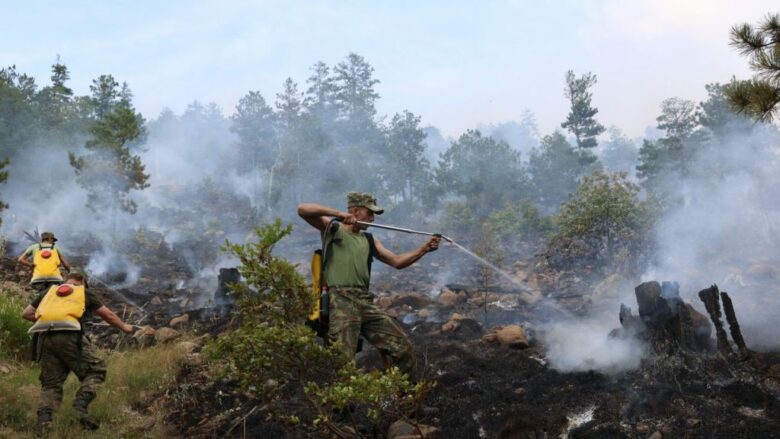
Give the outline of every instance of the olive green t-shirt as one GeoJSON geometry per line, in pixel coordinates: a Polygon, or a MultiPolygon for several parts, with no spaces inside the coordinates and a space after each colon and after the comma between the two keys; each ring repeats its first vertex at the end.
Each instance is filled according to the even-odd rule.
{"type": "Polygon", "coordinates": [[[370,273],[368,265],[368,260],[370,249],[368,239],[363,232],[355,233],[347,230],[338,223],[333,223],[323,236],[323,247],[326,253],[325,258],[324,277],[326,284],[330,287],[349,287],[368,288],[370,283],[370,273]],[[330,242],[330,248],[327,247],[330,242]]]}

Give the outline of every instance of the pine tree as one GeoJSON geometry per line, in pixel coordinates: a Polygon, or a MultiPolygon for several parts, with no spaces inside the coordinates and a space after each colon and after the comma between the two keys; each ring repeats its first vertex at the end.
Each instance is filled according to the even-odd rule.
{"type": "Polygon", "coordinates": [[[549,211],[555,211],[578,186],[581,167],[578,153],[568,142],[562,133],[556,130],[553,134],[543,137],[538,147],[532,150],[529,157],[528,170],[535,200],[540,205],[544,207],[549,211]]]}
{"type": "Polygon", "coordinates": [[[596,158],[589,150],[597,146],[596,137],[606,130],[594,117],[599,111],[592,106],[592,94],[589,90],[597,81],[596,75],[587,73],[577,78],[573,71],[569,70],[566,74],[566,82],[565,95],[572,105],[566,120],[561,124],[562,128],[566,129],[575,137],[578,151],[582,164],[589,164],[595,162],[596,158]]]}
{"type": "Polygon", "coordinates": [[[388,166],[385,178],[392,191],[400,194],[404,202],[413,202],[418,196],[419,186],[425,185],[430,177],[428,171],[430,164],[424,155],[425,151],[425,133],[420,126],[421,118],[408,111],[394,115],[387,130],[388,166]]]}
{"type": "Polygon", "coordinates": [[[138,206],[130,196],[130,190],[143,190],[149,186],[148,181],[149,175],[145,173],[145,168],[139,156],[133,154],[131,149],[145,140],[144,118],[131,107],[121,105],[115,108],[93,124],[89,131],[92,137],[84,144],[88,152],[80,156],[74,153],[69,153],[70,164],[74,168],[78,183],[88,191],[88,207],[97,213],[107,208],[115,212],[119,209],[134,214],[138,206]]]}
{"type": "Polygon", "coordinates": [[[735,26],[731,30],[731,44],[742,54],[748,57],[751,68],[756,72],[755,76],[748,80],[733,80],[726,88],[725,93],[734,110],[761,121],[770,121],[780,117],[780,14],[769,14],[756,26],[745,23],[735,26]]]}
{"type": "Polygon", "coordinates": [[[349,119],[373,118],[376,114],[375,103],[379,96],[373,87],[380,82],[373,77],[374,68],[361,56],[351,52],[347,58],[336,66],[333,73],[334,95],[342,117],[349,119]]]}
{"type": "Polygon", "coordinates": [[[231,131],[238,135],[238,156],[239,160],[238,167],[239,172],[246,173],[255,170],[266,172],[270,170],[276,160],[277,152],[275,125],[276,119],[273,111],[259,91],[250,91],[238,101],[235,113],[231,118],[232,122],[231,131]]]}

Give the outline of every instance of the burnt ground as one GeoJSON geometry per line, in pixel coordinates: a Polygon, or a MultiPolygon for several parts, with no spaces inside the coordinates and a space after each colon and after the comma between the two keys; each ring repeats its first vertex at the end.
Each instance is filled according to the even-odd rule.
{"type": "MultiPolygon", "coordinates": [[[[430,393],[421,422],[439,428],[438,438],[516,438],[571,437],[575,438],[646,437],[657,432],[663,437],[780,437],[780,351],[756,352],[746,361],[713,353],[680,352],[646,357],[638,368],[615,376],[596,371],[559,372],[548,365],[544,346],[533,336],[536,325],[562,312],[576,315],[588,313],[593,285],[571,273],[536,272],[531,261],[519,262],[509,269],[512,275],[539,293],[530,303],[517,299],[529,293],[495,285],[487,290],[467,286],[457,303],[443,303],[435,296],[446,288],[431,272],[443,261],[426,257],[425,264],[400,272],[378,269],[374,284],[379,296],[376,302],[401,321],[413,340],[424,377],[436,382],[436,388],[430,393]],[[485,341],[482,337],[494,324],[522,324],[531,340],[528,349],[513,348],[485,341]],[[464,316],[455,331],[442,331],[442,324],[456,312],[464,316]]],[[[163,409],[182,437],[200,438],[215,437],[299,437],[269,419],[256,395],[241,390],[233,379],[212,377],[202,359],[184,364],[175,386],[151,395],[148,406],[137,408],[140,412],[163,409]]],[[[136,285],[121,285],[94,279],[90,287],[125,318],[158,327],[168,326],[171,318],[186,314],[190,320],[177,329],[214,336],[230,325],[231,309],[202,300],[203,292],[180,284],[186,268],[161,264],[150,257],[136,285]]],[[[28,274],[5,258],[0,265],[4,281],[24,283],[28,274]]],[[[365,367],[381,367],[377,352],[368,347],[358,360],[365,367]]],[[[98,329],[94,331],[104,346],[119,347],[116,332],[98,329]]],[[[162,260],[168,250],[159,245],[162,260]]],[[[468,283],[467,274],[457,280],[468,283]]],[[[449,285],[458,293],[459,286],[449,285]]]]}
{"type": "MultiPolygon", "coordinates": [[[[658,431],[665,437],[718,437],[771,438],[780,436],[780,353],[754,353],[751,361],[723,358],[716,354],[683,353],[645,359],[639,369],[614,377],[596,372],[560,373],[546,365],[542,346],[518,349],[486,344],[477,330],[441,334],[436,324],[422,323],[409,328],[421,362],[428,361],[425,367],[426,377],[438,383],[426,402],[426,415],[420,422],[438,427],[447,439],[571,437],[576,438],[604,438],[643,437],[658,431]]],[[[213,382],[204,369],[188,368],[181,373],[178,387],[170,393],[171,421],[188,437],[241,437],[246,431],[247,437],[298,437],[269,421],[260,409],[246,417],[251,409],[261,405],[260,401],[240,391],[236,382],[225,380],[213,382]],[[245,417],[245,422],[235,423],[245,417]]]]}

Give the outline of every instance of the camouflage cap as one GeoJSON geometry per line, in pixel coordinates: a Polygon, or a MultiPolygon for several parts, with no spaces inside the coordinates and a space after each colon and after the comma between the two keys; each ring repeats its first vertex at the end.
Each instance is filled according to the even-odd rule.
{"type": "Polygon", "coordinates": [[[376,198],[372,195],[368,193],[360,192],[351,192],[347,195],[348,207],[366,207],[377,215],[381,215],[385,210],[381,208],[376,204],[376,198]]]}
{"type": "Polygon", "coordinates": [[[43,232],[41,235],[41,239],[42,241],[47,240],[54,242],[55,242],[58,240],[52,232],[43,232]]]}

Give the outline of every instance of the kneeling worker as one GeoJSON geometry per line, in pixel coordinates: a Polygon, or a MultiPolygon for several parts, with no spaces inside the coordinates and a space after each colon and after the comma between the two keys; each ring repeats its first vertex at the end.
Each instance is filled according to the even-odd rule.
{"type": "Polygon", "coordinates": [[[44,431],[51,427],[54,412],[62,402],[63,386],[69,373],[73,372],[78,378],[81,384],[73,401],[73,407],[83,427],[89,429],[97,429],[99,425],[88,413],[88,406],[95,397],[99,386],[105,381],[106,371],[105,362],[96,355],[94,348],[88,338],[84,336],[82,323],[87,312],[93,312],[111,325],[128,334],[133,332],[133,326],[125,323],[113,312],[101,303],[99,299],[87,289],[87,277],[78,273],[71,273],[66,278],[65,283],[53,286],[46,291],[41,292],[23,312],[22,317],[35,323],[28,332],[38,334],[36,350],[41,369],[40,378],[42,389],[37,413],[39,428],[44,431]]]}

